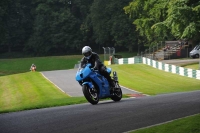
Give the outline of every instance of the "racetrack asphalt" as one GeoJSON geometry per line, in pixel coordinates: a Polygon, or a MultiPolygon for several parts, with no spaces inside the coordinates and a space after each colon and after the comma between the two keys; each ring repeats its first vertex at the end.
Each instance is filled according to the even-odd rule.
{"type": "MultiPolygon", "coordinates": [[[[180,118],[200,113],[200,91],[193,91],[191,92],[175,93],[144,97],[135,98],[127,99],[123,99],[118,102],[114,102],[110,100],[106,101],[102,101],[96,105],[92,105],[88,103],[76,105],[48,108],[31,110],[27,111],[23,111],[10,113],[0,114],[0,132],[3,133],[121,133],[153,125],[158,124],[180,118]]],[[[170,133],[171,129],[168,129],[170,133]]]]}
{"type": "MultiPolygon", "coordinates": [[[[46,78],[55,85],[61,90],[70,96],[75,97],[79,96],[83,96],[82,88],[79,84],[75,79],[75,74],[76,76],[77,69],[70,69],[68,70],[61,70],[49,71],[45,71],[41,72],[45,78],[46,78]]],[[[135,95],[146,96],[138,92],[121,86],[123,95],[124,94],[135,95]]]]}
{"type": "Polygon", "coordinates": [[[170,64],[178,66],[185,65],[193,63],[199,63],[200,61],[200,59],[172,59],[170,60],[162,60],[161,62],[168,64],[170,64]]]}

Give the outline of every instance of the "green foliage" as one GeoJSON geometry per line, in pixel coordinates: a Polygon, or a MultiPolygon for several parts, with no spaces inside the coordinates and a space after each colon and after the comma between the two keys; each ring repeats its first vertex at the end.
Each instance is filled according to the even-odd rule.
{"type": "Polygon", "coordinates": [[[60,52],[63,53],[69,53],[71,48],[72,49],[77,48],[81,45],[81,33],[79,29],[80,22],[79,21],[72,13],[73,12],[69,10],[71,9],[66,9],[67,6],[69,6],[62,1],[58,2],[59,1],[47,1],[47,3],[37,3],[37,8],[36,6],[35,12],[36,14],[34,23],[35,27],[34,28],[34,32],[33,36],[29,39],[29,42],[25,49],[31,50],[37,55],[48,55],[52,53],[60,52]],[[65,50],[67,51],[62,51],[65,50]]]}
{"type": "Polygon", "coordinates": [[[94,0],[75,0],[71,1],[59,0],[60,1],[54,0],[37,0],[33,1],[19,0],[15,1],[7,0],[9,1],[3,0],[0,5],[0,11],[1,9],[0,18],[0,31],[1,29],[0,38],[0,45],[3,46],[0,52],[4,52],[13,50],[20,52],[25,52],[34,55],[57,55],[69,53],[73,53],[76,49],[80,50],[80,46],[82,46],[82,41],[84,36],[81,32],[80,28],[89,11],[89,7],[94,0]]]}
{"type": "Polygon", "coordinates": [[[197,34],[196,30],[195,29],[199,27],[195,27],[199,24],[195,22],[198,21],[196,17],[197,14],[194,11],[192,6],[188,6],[186,1],[178,0],[175,1],[170,1],[169,4],[168,12],[168,16],[166,19],[166,26],[170,27],[173,35],[178,38],[185,38],[189,39],[194,38],[197,34]],[[192,17],[187,17],[190,16],[192,17]]]}
{"type": "MultiPolygon", "coordinates": [[[[27,40],[30,35],[31,31],[30,29],[31,25],[32,18],[31,17],[31,7],[30,3],[24,0],[13,1],[11,0],[2,0],[0,3],[0,27],[1,32],[0,35],[0,46],[5,49],[7,49],[8,52],[12,51],[12,49],[17,47],[20,48],[24,46],[24,44],[27,40]]],[[[0,52],[2,51],[4,50],[0,50],[0,52]]]]}
{"type": "Polygon", "coordinates": [[[126,14],[124,14],[123,8],[127,3],[128,5],[129,0],[122,1],[120,0],[112,0],[108,1],[106,0],[103,0],[99,1],[94,1],[91,7],[90,17],[92,28],[94,31],[94,36],[96,43],[103,44],[105,44],[102,46],[110,46],[108,45],[117,46],[122,46],[126,47],[129,51],[132,51],[137,45],[137,32],[135,32],[135,26],[131,24],[131,20],[128,18],[126,14]]]}
{"type": "Polygon", "coordinates": [[[199,40],[199,31],[200,25],[199,20],[200,12],[199,1],[181,0],[151,0],[145,1],[135,0],[131,2],[128,6],[124,7],[125,13],[130,14],[128,15],[132,18],[136,18],[133,23],[136,25],[137,29],[140,33],[140,35],[146,38],[149,45],[153,42],[155,42],[163,40],[173,40],[173,38],[180,39],[185,39],[192,40],[196,41],[199,40]]]}
{"type": "Polygon", "coordinates": [[[75,54],[78,50],[85,45],[91,46],[96,50],[102,47],[115,47],[120,50],[137,51],[139,52],[143,46],[151,46],[161,41],[179,39],[186,39],[191,40],[194,42],[200,41],[199,36],[200,20],[200,2],[197,0],[134,0],[86,0],[36,0],[32,1],[22,0],[18,0],[14,1],[10,0],[0,0],[0,47],[1,45],[0,53],[10,52],[22,52],[33,56],[50,55],[54,55],[75,54]]]}

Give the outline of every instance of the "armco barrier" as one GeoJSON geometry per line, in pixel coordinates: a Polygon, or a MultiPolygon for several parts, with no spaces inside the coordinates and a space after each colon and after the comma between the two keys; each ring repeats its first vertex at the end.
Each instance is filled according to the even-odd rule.
{"type": "Polygon", "coordinates": [[[115,64],[132,64],[141,63],[146,64],[153,67],[158,69],[161,70],[168,72],[175,73],[173,74],[178,74],[182,76],[186,76],[192,78],[199,79],[200,81],[200,70],[195,70],[181,67],[174,65],[168,64],[164,64],[166,63],[156,61],[148,58],[142,57],[134,57],[132,58],[127,58],[115,59],[115,64]]]}

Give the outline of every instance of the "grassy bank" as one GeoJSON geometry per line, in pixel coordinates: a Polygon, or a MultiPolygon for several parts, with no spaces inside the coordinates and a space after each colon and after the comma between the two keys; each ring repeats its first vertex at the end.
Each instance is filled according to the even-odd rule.
{"type": "Polygon", "coordinates": [[[5,76],[1,76],[0,79],[0,113],[10,112],[31,109],[43,108],[48,107],[56,106],[67,105],[86,102],[85,98],[81,97],[73,98],[71,98],[67,95],[59,90],[42,76],[41,73],[37,72],[25,72],[27,73],[16,74],[5,76]]]}
{"type": "Polygon", "coordinates": [[[191,63],[193,64],[182,65],[182,67],[189,68],[195,70],[199,70],[199,63],[191,63]]]}
{"type": "Polygon", "coordinates": [[[0,76],[12,74],[28,72],[31,70],[29,70],[31,65],[32,64],[34,63],[37,67],[37,71],[45,71],[54,70],[69,69],[74,68],[74,65],[80,60],[82,56],[80,55],[76,55],[72,56],[59,56],[45,57],[29,58],[25,58],[7,59],[0,59],[0,76]]]}
{"type": "Polygon", "coordinates": [[[200,84],[199,80],[192,78],[190,78],[171,73],[156,69],[147,65],[141,64],[135,64],[127,65],[129,64],[125,65],[111,65],[112,69],[117,71],[118,73],[120,84],[129,88],[145,93],[145,94],[154,95],[165,93],[181,92],[186,91],[199,90],[200,88],[200,84]]]}
{"type": "Polygon", "coordinates": [[[170,133],[168,132],[173,133],[200,133],[200,114],[197,115],[188,117],[180,119],[164,124],[156,126],[154,126],[149,128],[141,129],[136,131],[130,132],[133,133],[170,133]]]}

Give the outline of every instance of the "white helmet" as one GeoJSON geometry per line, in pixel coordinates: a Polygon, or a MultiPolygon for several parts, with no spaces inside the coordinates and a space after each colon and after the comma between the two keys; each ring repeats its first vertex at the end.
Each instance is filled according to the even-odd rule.
{"type": "Polygon", "coordinates": [[[92,49],[88,46],[84,46],[82,49],[82,54],[86,57],[84,58],[90,59],[90,58],[92,54],[92,49]]]}

